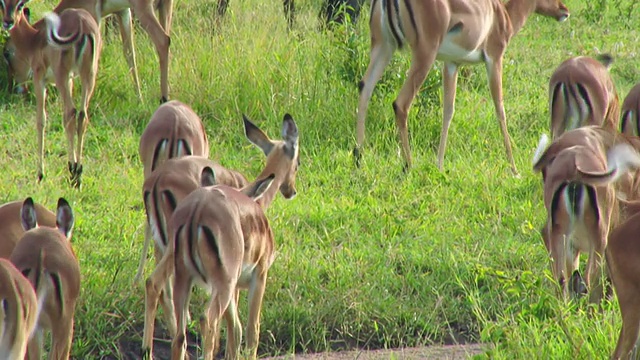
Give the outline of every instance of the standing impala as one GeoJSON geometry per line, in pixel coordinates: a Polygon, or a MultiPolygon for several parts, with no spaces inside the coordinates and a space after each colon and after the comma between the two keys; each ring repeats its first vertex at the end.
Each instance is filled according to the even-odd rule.
{"type": "Polygon", "coordinates": [[[69,241],[74,223],[74,218],[71,207],[63,197],[58,200],[56,215],[56,227],[38,226],[37,214],[32,199],[28,197],[24,202],[22,209],[22,222],[26,232],[12,253],[10,260],[29,280],[35,289],[43,288],[43,291],[37,291],[38,301],[42,304],[42,308],[35,333],[28,346],[29,359],[41,359],[44,330],[48,328],[51,332],[51,348],[49,359],[68,359],[71,348],[73,333],[75,305],[80,291],[80,269],[77,259],[69,241]],[[42,273],[36,269],[42,269],[42,273]]]}
{"type": "MultiPolygon", "coordinates": [[[[111,14],[115,15],[119,26],[125,57],[132,75],[138,98],[142,98],[136,62],[133,38],[131,10],[133,10],[143,28],[148,34],[156,49],[159,59],[161,82],[161,102],[167,102],[169,89],[168,80],[169,48],[170,42],[169,34],[172,15],[172,0],[66,0],[62,0],[52,11],[59,14],[66,9],[76,8],[83,9],[90,13],[98,23],[105,17],[111,14]],[[155,16],[153,8],[154,3],[159,10],[160,20],[155,16]]],[[[10,38],[5,48],[5,57],[9,64],[10,72],[16,84],[21,84],[29,79],[29,68],[23,66],[25,54],[18,48],[15,40],[10,38]]],[[[39,31],[43,28],[36,23],[34,27],[39,31]]],[[[23,5],[30,0],[24,0],[23,5]]],[[[24,91],[22,85],[20,90],[24,91]]]]}
{"type": "Polygon", "coordinates": [[[587,125],[601,125],[617,129],[620,115],[619,99],[612,79],[608,71],[613,60],[608,54],[602,54],[595,59],[590,57],[582,56],[570,58],[561,63],[551,76],[549,86],[549,106],[551,117],[550,128],[553,140],[566,131],[587,125]]]}
{"type": "MultiPolygon", "coordinates": [[[[225,168],[209,159],[201,156],[186,156],[167,160],[146,178],[143,187],[143,195],[145,210],[147,217],[147,227],[151,229],[154,240],[154,252],[156,263],[160,261],[168,245],[169,237],[167,228],[169,220],[177,205],[191,192],[201,186],[211,186],[217,184],[223,184],[236,188],[240,188],[247,185],[247,181],[242,174],[225,168]],[[210,169],[213,173],[207,173],[204,169],[210,169]]],[[[168,278],[165,284],[160,301],[163,308],[166,322],[170,333],[174,334],[176,329],[172,298],[172,282],[168,278]]],[[[145,236],[145,240],[138,270],[133,281],[138,282],[143,272],[150,240],[150,236],[145,236]]]]}
{"type": "Polygon", "coordinates": [[[267,155],[265,167],[256,180],[239,191],[223,185],[196,189],[179,203],[169,222],[170,241],[166,252],[146,284],[145,328],[143,338],[143,352],[150,357],[152,353],[152,339],[155,315],[161,284],[175,272],[173,301],[176,311],[178,330],[172,344],[172,359],[183,359],[186,345],[185,330],[188,304],[192,285],[196,282],[206,287],[211,295],[208,309],[200,320],[205,359],[213,359],[214,347],[218,342],[218,321],[224,312],[227,323],[227,358],[238,357],[242,332],[237,313],[237,303],[239,288],[249,288],[249,308],[247,346],[250,356],[256,358],[259,330],[259,318],[268,270],[272,263],[275,253],[273,234],[263,210],[269,206],[279,190],[287,200],[296,196],[295,181],[298,165],[298,129],[292,117],[286,113],[282,127],[283,141],[274,141],[246,118],[244,120],[246,137],[267,155]]]}
{"type": "Polygon", "coordinates": [[[2,0],[3,28],[8,31],[16,46],[28,61],[33,74],[37,111],[36,116],[39,158],[38,171],[38,181],[42,180],[44,173],[44,136],[46,124],[45,102],[46,98],[46,86],[52,73],[57,88],[63,101],[63,121],[68,143],[68,167],[71,174],[71,183],[76,187],[81,186],[82,164],[82,153],[85,133],[89,122],[88,107],[94,89],[102,43],[99,27],[94,19],[87,11],[80,9],[67,9],[60,14],[50,13],[32,27],[29,23],[23,11],[25,1],[17,0],[2,0]],[[72,72],[78,72],[82,85],[82,99],[80,111],[76,110],[72,96],[72,72]],[[39,32],[37,28],[45,28],[39,32]],[[78,139],[74,139],[77,133],[78,139]]]}
{"type": "Polygon", "coordinates": [[[640,136],[640,83],[638,83],[628,93],[623,102],[622,108],[621,131],[626,134],[634,136],[640,136]]]}
{"type": "Polygon", "coordinates": [[[517,174],[506,123],[502,90],[502,66],[503,56],[511,37],[521,29],[529,16],[535,12],[562,21],[568,18],[569,12],[560,0],[511,0],[504,5],[501,0],[433,0],[429,1],[407,0],[373,0],[370,18],[371,48],[369,65],[363,78],[358,85],[360,94],[357,115],[357,144],[353,152],[357,166],[360,164],[361,150],[365,137],[365,121],[368,105],[374,88],[395,51],[407,44],[411,51],[411,65],[405,81],[393,105],[406,170],[412,167],[407,125],[407,118],[412,101],[426,78],[436,59],[444,60],[443,77],[444,96],[443,103],[443,121],[438,156],[438,167],[442,170],[449,126],[454,114],[454,104],[457,82],[458,66],[465,64],[485,63],[491,94],[502,133],[507,157],[513,173],[517,174]]]}

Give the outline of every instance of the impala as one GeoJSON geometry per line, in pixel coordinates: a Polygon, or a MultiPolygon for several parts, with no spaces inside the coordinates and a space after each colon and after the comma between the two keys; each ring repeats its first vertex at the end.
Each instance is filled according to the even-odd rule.
{"type": "MultiPolygon", "coordinates": [[[[143,196],[147,218],[147,226],[153,234],[154,242],[154,254],[157,263],[162,257],[168,244],[167,224],[177,205],[190,193],[201,185],[210,186],[217,184],[222,184],[237,188],[241,188],[248,183],[242,174],[225,168],[209,159],[199,156],[186,156],[168,160],[146,178],[143,187],[143,196]],[[202,172],[208,168],[212,173],[202,172]]],[[[162,292],[161,303],[170,333],[174,334],[176,329],[173,316],[172,287],[171,281],[167,280],[162,292]]],[[[133,282],[138,282],[144,270],[150,240],[150,236],[146,236],[138,270],[133,282]]]]}
{"type": "Polygon", "coordinates": [[[56,215],[56,227],[38,226],[37,215],[32,198],[27,198],[24,202],[21,213],[22,222],[26,232],[13,251],[10,260],[29,280],[36,289],[43,287],[44,291],[37,291],[38,301],[43,304],[35,333],[28,346],[29,359],[41,359],[44,330],[49,329],[52,335],[49,359],[68,359],[72,343],[75,305],[80,291],[80,271],[78,261],[71,246],[70,239],[74,221],[72,209],[63,197],[58,200],[56,215]],[[43,275],[35,270],[41,268],[43,275]]]}
{"type": "Polygon", "coordinates": [[[412,166],[407,126],[407,118],[412,101],[426,78],[436,59],[444,60],[443,77],[443,122],[438,153],[438,167],[442,170],[449,127],[454,113],[454,104],[457,82],[458,66],[465,64],[485,63],[492,97],[503,136],[506,153],[513,173],[517,174],[506,124],[502,90],[502,66],[503,56],[511,37],[521,29],[529,16],[535,12],[562,21],[569,17],[569,12],[560,0],[511,0],[505,4],[498,0],[438,0],[432,1],[402,0],[372,0],[370,20],[371,48],[369,65],[363,78],[359,83],[359,101],[357,113],[357,144],[353,152],[357,167],[360,163],[361,150],[365,137],[365,121],[368,105],[374,88],[395,51],[402,48],[406,43],[411,51],[411,64],[407,77],[393,105],[406,171],[412,166]]]}
{"type": "Polygon", "coordinates": [[[632,88],[624,99],[622,107],[621,131],[626,134],[636,136],[640,136],[640,82],[632,88]]]}
{"type": "MultiPolygon", "coordinates": [[[[553,160],[545,167],[546,173],[544,184],[544,203],[547,210],[547,220],[542,232],[543,239],[551,258],[553,274],[562,289],[563,296],[568,296],[568,282],[578,268],[580,252],[589,252],[585,279],[586,285],[590,292],[590,302],[599,303],[603,292],[601,280],[603,273],[602,263],[610,228],[616,224],[618,205],[613,184],[620,177],[632,169],[636,170],[640,168],[640,156],[631,145],[623,142],[613,146],[605,153],[599,144],[566,146],[556,153],[553,160]],[[592,279],[595,275],[596,283],[592,285],[592,279]]],[[[534,157],[534,164],[538,162],[546,143],[543,136],[534,157]]],[[[562,136],[556,141],[563,141],[562,136]]]]}
{"type": "MultiPolygon", "coordinates": [[[[24,234],[25,231],[22,225],[21,212],[23,201],[13,201],[0,206],[0,258],[8,259],[13,251],[17,243],[24,234]]],[[[35,209],[40,225],[54,227],[56,223],[56,218],[55,214],[40,204],[35,204],[35,209]]]]}
{"type": "Polygon", "coordinates": [[[143,165],[145,178],[167,159],[188,155],[209,156],[209,145],[207,135],[202,122],[198,115],[187,105],[177,100],[172,100],[159,106],[152,116],[141,137],[139,147],[139,154],[143,165]]]}
{"type": "Polygon", "coordinates": [[[609,54],[602,54],[596,59],[584,56],[572,57],[561,63],[551,76],[549,84],[549,106],[551,117],[550,128],[553,140],[564,132],[586,125],[602,125],[617,129],[620,115],[619,99],[612,79],[608,71],[613,60],[609,54]]]}
{"type": "MultiPolygon", "coordinates": [[[[119,26],[125,57],[132,75],[138,98],[142,98],[136,62],[133,38],[131,10],[133,10],[143,28],[148,34],[156,49],[159,59],[161,82],[161,102],[167,101],[169,88],[168,81],[169,48],[170,42],[169,34],[171,23],[173,0],[130,0],[126,1],[120,0],[62,0],[52,11],[59,14],[67,9],[74,8],[84,9],[91,14],[98,23],[105,17],[111,14],[115,15],[119,26]],[[154,3],[159,11],[160,23],[155,15],[153,8],[154,3]]],[[[12,39],[6,45],[5,57],[9,64],[12,75],[18,85],[29,79],[29,67],[23,67],[25,54],[16,47],[16,41],[12,39]]],[[[38,30],[43,30],[42,24],[35,23],[34,27],[38,30]]],[[[23,5],[29,0],[22,1],[23,5]]],[[[11,3],[11,0],[4,0],[11,3]]],[[[23,86],[21,90],[25,90],[23,86]]]]}
{"type": "MultiPolygon", "coordinates": [[[[200,320],[205,359],[212,359],[219,335],[217,325],[220,316],[225,313],[228,331],[227,354],[229,358],[237,357],[242,333],[237,312],[237,294],[240,288],[249,288],[249,308],[247,348],[251,357],[256,358],[259,330],[259,317],[266,281],[267,273],[275,254],[273,234],[263,210],[269,206],[279,190],[287,200],[296,196],[295,181],[298,165],[298,129],[292,117],[286,113],[283,122],[282,133],[284,140],[275,142],[245,117],[244,122],[246,137],[268,156],[263,170],[254,182],[239,190],[223,185],[200,188],[194,191],[179,203],[170,220],[168,230],[171,235],[167,250],[146,284],[145,327],[142,350],[151,357],[153,328],[160,287],[175,272],[173,300],[176,311],[178,330],[172,344],[172,359],[184,359],[186,318],[190,291],[194,282],[204,285],[212,295],[208,309],[200,320]]],[[[204,168],[203,173],[212,173],[210,169],[204,168]]]]}
{"type": "Polygon", "coordinates": [[[0,359],[19,360],[24,359],[26,353],[28,341],[36,325],[38,314],[38,304],[35,291],[32,285],[14,265],[8,259],[0,258],[0,359]]]}
{"type": "Polygon", "coordinates": [[[38,182],[44,177],[44,135],[46,123],[45,103],[46,97],[46,86],[51,72],[63,102],[63,121],[68,143],[68,167],[71,174],[71,183],[76,187],[81,186],[82,164],[82,152],[85,132],[89,122],[88,113],[88,105],[94,89],[102,41],[98,25],[89,13],[81,9],[68,9],[58,14],[49,13],[33,27],[29,24],[23,12],[24,1],[4,0],[2,8],[3,14],[3,25],[15,42],[15,46],[27,59],[33,74],[37,110],[36,117],[39,155],[38,174],[38,182]],[[72,72],[78,72],[82,85],[82,99],[80,111],[76,110],[72,96],[72,72]],[[37,28],[44,28],[46,31],[38,31],[37,28]],[[77,133],[78,139],[74,139],[77,133]]]}
{"type": "Polygon", "coordinates": [[[640,248],[637,235],[640,234],[640,206],[637,202],[635,212],[623,223],[610,233],[606,253],[606,259],[610,276],[617,296],[623,323],[616,347],[612,356],[611,360],[626,359],[633,359],[633,352],[637,345],[640,326],[640,290],[637,285],[640,278],[640,267],[637,260],[640,256],[640,248]]]}

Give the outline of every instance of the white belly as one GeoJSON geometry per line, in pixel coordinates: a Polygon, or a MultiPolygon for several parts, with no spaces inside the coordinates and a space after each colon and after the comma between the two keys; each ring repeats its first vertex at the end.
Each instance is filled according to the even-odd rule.
{"type": "Polygon", "coordinates": [[[102,17],[131,7],[130,6],[129,0],[106,0],[104,2],[101,14],[102,17]]]}
{"type": "Polygon", "coordinates": [[[470,51],[461,47],[452,41],[451,35],[445,36],[441,45],[438,50],[437,59],[444,61],[448,61],[460,63],[478,63],[484,61],[484,54],[482,49],[477,49],[470,51]]]}

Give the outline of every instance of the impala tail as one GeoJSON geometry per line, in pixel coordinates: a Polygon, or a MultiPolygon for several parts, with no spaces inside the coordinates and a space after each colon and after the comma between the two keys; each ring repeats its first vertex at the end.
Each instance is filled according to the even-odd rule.
{"type": "Polygon", "coordinates": [[[590,172],[584,171],[577,167],[578,177],[579,181],[594,186],[606,185],[614,182],[621,176],[632,170],[640,169],[640,156],[636,150],[631,145],[623,143],[612,148],[607,154],[607,170],[602,172],[590,172]]]}
{"type": "Polygon", "coordinates": [[[62,36],[59,32],[61,27],[61,19],[59,15],[52,12],[45,15],[44,18],[46,25],[46,30],[48,42],[51,45],[56,47],[65,48],[69,47],[79,41],[85,42],[86,41],[82,34],[82,27],[81,22],[78,22],[79,25],[76,30],[72,33],[66,36],[62,36]]]}

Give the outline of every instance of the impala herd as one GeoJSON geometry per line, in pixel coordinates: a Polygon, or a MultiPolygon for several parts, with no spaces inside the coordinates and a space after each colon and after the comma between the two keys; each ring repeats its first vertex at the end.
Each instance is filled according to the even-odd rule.
{"type": "MultiPolygon", "coordinates": [[[[288,200],[296,195],[295,181],[299,163],[298,127],[290,114],[283,115],[281,140],[273,140],[244,116],[245,137],[266,155],[264,170],[250,183],[241,173],[225,168],[209,159],[209,145],[203,122],[188,105],[168,98],[168,70],[172,0],[63,0],[41,20],[31,24],[27,0],[0,0],[4,28],[11,34],[3,52],[16,91],[27,91],[25,81],[32,79],[35,94],[39,158],[37,173],[38,182],[44,177],[44,145],[46,85],[52,81],[61,94],[71,185],[81,187],[83,138],[89,121],[88,108],[95,85],[102,42],[99,23],[104,16],[115,13],[122,37],[124,51],[138,97],[142,99],[133,46],[131,9],[155,45],[160,65],[161,103],[141,136],[139,150],[144,176],[142,194],[146,215],[145,240],[135,281],[142,277],[152,238],[156,267],[145,283],[145,310],[142,354],[151,359],[157,306],[162,305],[165,325],[172,338],[171,359],[186,359],[186,329],[191,288],[196,284],[206,289],[210,300],[199,319],[204,359],[212,360],[219,347],[219,320],[227,324],[226,358],[239,358],[243,332],[238,315],[239,289],[248,289],[249,307],[245,355],[255,359],[257,352],[261,310],[268,272],[277,254],[273,233],[265,212],[279,191],[288,200]],[[77,110],[72,98],[72,75],[78,75],[82,86],[81,108],[77,110]],[[159,10],[160,22],[154,14],[154,6],[159,10]]],[[[541,173],[547,219],[540,232],[551,259],[552,272],[565,299],[587,293],[591,303],[598,304],[607,291],[609,278],[616,291],[624,323],[612,359],[626,359],[633,356],[640,327],[640,241],[640,95],[640,83],[630,91],[621,106],[609,69],[614,59],[604,53],[594,58],[581,56],[568,59],[557,67],[549,82],[550,139],[543,133],[533,158],[533,171],[541,173]],[[584,278],[578,269],[580,252],[589,253],[584,278]]],[[[369,66],[360,84],[354,159],[359,167],[364,143],[366,111],[374,89],[396,50],[407,46],[411,53],[411,68],[393,106],[406,171],[412,166],[407,123],[410,106],[436,60],[443,60],[443,123],[436,165],[443,167],[448,131],[453,115],[459,65],[484,63],[511,170],[517,176],[503,103],[502,62],[508,43],[534,12],[564,22],[570,12],[560,0],[435,0],[372,0],[370,18],[371,49],[369,66]]],[[[67,201],[60,197],[55,214],[28,198],[0,206],[0,359],[40,359],[46,330],[51,331],[50,359],[68,359],[72,342],[75,304],[80,293],[81,272],[70,241],[75,217],[67,201]]],[[[293,0],[283,1],[289,27],[293,26],[293,0]]],[[[223,16],[228,1],[219,0],[218,14],[223,16]]]]}

